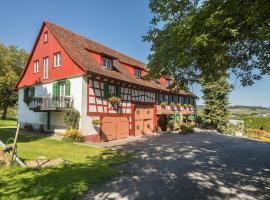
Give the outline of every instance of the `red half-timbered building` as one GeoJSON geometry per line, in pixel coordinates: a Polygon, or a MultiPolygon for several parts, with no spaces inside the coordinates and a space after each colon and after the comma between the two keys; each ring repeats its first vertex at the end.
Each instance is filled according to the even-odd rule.
{"type": "Polygon", "coordinates": [[[31,124],[36,129],[44,129],[57,132],[65,130],[65,126],[63,120],[64,115],[63,111],[67,109],[73,108],[79,111],[81,116],[80,123],[80,130],[87,140],[92,141],[107,141],[125,138],[129,136],[133,136],[145,134],[150,134],[159,130],[159,119],[172,115],[179,114],[181,117],[186,116],[186,120],[195,115],[195,102],[196,96],[189,91],[169,89],[173,80],[166,77],[162,77],[158,80],[145,80],[143,77],[148,74],[148,69],[146,64],[70,31],[62,27],[48,22],[44,22],[36,39],[34,46],[27,64],[16,86],[19,92],[18,120],[23,125],[31,124]],[[101,122],[98,124],[92,124],[93,120],[101,122]]]}

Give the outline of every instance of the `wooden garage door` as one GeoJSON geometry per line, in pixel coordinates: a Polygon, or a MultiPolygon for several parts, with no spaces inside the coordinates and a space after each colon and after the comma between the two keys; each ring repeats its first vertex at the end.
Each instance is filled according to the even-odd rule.
{"type": "Polygon", "coordinates": [[[136,105],[135,110],[135,135],[138,135],[149,134],[153,132],[153,107],[150,105],[136,105]]]}
{"type": "Polygon", "coordinates": [[[102,140],[104,141],[108,141],[126,138],[127,137],[129,136],[129,122],[128,117],[103,117],[101,121],[101,128],[102,140]]]}

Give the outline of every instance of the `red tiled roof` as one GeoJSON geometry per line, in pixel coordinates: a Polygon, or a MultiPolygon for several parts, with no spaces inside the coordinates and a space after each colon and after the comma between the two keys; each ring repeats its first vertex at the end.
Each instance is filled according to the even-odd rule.
{"type": "MultiPolygon", "coordinates": [[[[103,76],[120,80],[126,82],[153,89],[158,90],[169,92],[169,90],[164,86],[153,81],[148,81],[141,79],[136,78],[129,73],[126,69],[121,63],[126,63],[130,65],[140,67],[148,71],[146,64],[142,62],[125,55],[105,46],[74,33],[64,28],[49,22],[45,22],[45,23],[68,54],[75,63],[91,74],[92,73],[103,76]],[[105,69],[92,58],[88,51],[92,51],[114,57],[113,65],[117,70],[109,70],[105,69]]],[[[183,95],[190,95],[195,96],[190,92],[182,90],[178,92],[183,95]]]]}

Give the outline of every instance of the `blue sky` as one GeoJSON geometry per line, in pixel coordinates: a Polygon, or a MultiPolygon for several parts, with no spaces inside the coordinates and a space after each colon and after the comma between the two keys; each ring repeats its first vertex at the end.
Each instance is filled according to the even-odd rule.
{"type": "MultiPolygon", "coordinates": [[[[6,45],[13,44],[30,52],[43,20],[47,20],[65,27],[71,30],[135,58],[147,62],[147,56],[149,52],[150,45],[142,41],[142,36],[147,32],[151,14],[149,9],[147,0],[79,0],[73,1],[55,0],[37,1],[31,0],[21,1],[10,0],[1,2],[0,23],[0,41],[6,45]]],[[[239,88],[231,93],[230,98],[231,105],[242,105],[265,106],[270,107],[270,94],[269,90],[270,82],[270,77],[266,77],[251,87],[239,88]]],[[[193,92],[201,97],[200,87],[194,85],[193,92]]],[[[200,99],[199,104],[203,103],[200,99]]]]}

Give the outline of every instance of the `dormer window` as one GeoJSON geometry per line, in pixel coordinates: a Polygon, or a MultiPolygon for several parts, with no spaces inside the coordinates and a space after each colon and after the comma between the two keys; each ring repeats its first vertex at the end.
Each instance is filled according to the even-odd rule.
{"type": "Polygon", "coordinates": [[[102,66],[106,69],[112,70],[112,59],[107,58],[103,57],[102,60],[102,66]]]}
{"type": "Polygon", "coordinates": [[[166,86],[167,88],[170,87],[170,80],[166,80],[166,86]]]}
{"type": "Polygon", "coordinates": [[[135,77],[137,78],[141,78],[141,70],[137,69],[135,69],[135,77]]]}
{"type": "Polygon", "coordinates": [[[47,30],[44,34],[44,43],[47,43],[48,41],[48,34],[47,30]]]}

